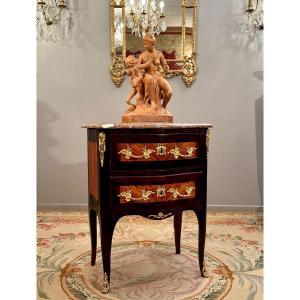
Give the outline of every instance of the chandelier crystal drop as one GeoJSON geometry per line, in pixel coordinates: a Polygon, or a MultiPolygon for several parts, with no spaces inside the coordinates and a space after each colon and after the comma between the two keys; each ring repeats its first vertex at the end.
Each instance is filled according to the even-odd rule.
{"type": "Polygon", "coordinates": [[[163,0],[159,1],[153,0],[130,0],[130,12],[127,18],[127,26],[136,37],[144,36],[148,32],[158,35],[162,32],[164,32],[168,29],[165,22],[164,7],[165,4],[163,0]]]}

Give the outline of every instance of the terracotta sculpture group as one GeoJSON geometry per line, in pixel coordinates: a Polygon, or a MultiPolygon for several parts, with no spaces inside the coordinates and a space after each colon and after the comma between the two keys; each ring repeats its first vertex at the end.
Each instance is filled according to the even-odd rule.
{"type": "Polygon", "coordinates": [[[149,33],[144,36],[143,40],[145,51],[141,53],[138,59],[131,55],[127,57],[125,61],[126,67],[126,72],[130,79],[131,85],[131,91],[127,98],[128,110],[122,115],[122,122],[173,122],[173,117],[166,109],[172,95],[172,89],[167,80],[163,76],[162,70],[167,72],[169,69],[168,65],[162,53],[155,49],[155,37],[149,33]],[[135,105],[131,102],[134,96],[136,100],[135,105]]]}

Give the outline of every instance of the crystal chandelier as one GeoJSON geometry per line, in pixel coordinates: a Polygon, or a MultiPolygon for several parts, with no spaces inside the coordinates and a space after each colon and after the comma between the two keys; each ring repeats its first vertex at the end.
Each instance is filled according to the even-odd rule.
{"type": "Polygon", "coordinates": [[[66,4],[65,0],[59,0],[59,4],[56,0],[37,0],[37,37],[38,41],[49,41],[57,43],[66,40],[70,38],[72,22],[70,12],[66,4]]]}
{"type": "Polygon", "coordinates": [[[264,28],[264,24],[263,15],[264,14],[263,7],[263,0],[248,0],[248,3],[247,8],[245,12],[245,18],[240,27],[241,31],[242,32],[247,33],[252,37],[257,38],[262,35],[261,34],[264,28]],[[255,6],[254,4],[255,1],[255,6]]]}
{"type": "Polygon", "coordinates": [[[136,36],[144,36],[148,32],[158,35],[162,32],[165,32],[167,28],[164,18],[165,18],[164,9],[165,4],[163,0],[159,1],[159,9],[157,6],[157,0],[130,0],[130,12],[127,18],[127,25],[129,29],[131,29],[132,33],[136,36]]]}

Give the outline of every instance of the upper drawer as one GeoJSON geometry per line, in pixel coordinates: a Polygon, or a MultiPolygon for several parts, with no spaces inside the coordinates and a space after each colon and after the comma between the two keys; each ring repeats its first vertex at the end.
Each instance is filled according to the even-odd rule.
{"type": "Polygon", "coordinates": [[[206,157],[206,150],[205,135],[200,133],[185,133],[179,134],[174,133],[170,134],[111,134],[111,170],[126,170],[153,169],[185,167],[191,166],[196,167],[203,167],[206,157]]]}

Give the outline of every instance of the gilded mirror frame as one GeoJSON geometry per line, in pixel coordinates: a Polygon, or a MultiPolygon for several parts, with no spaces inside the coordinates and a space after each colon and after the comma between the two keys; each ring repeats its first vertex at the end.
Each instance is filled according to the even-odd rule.
{"type": "MultiPolygon", "coordinates": [[[[183,66],[181,70],[171,70],[163,74],[167,78],[181,75],[184,82],[187,87],[191,86],[191,85],[196,78],[197,69],[196,60],[196,32],[197,10],[197,4],[198,0],[177,0],[181,2],[181,8],[182,40],[181,45],[183,61],[183,66]],[[192,52],[190,56],[186,55],[185,51],[186,43],[186,15],[188,9],[192,9],[192,52]]],[[[110,0],[111,28],[111,50],[112,62],[110,66],[111,77],[113,82],[117,87],[121,86],[125,78],[126,40],[126,31],[125,0],[110,0]],[[115,40],[116,28],[115,24],[116,18],[116,9],[121,9],[121,22],[124,24],[122,30],[122,50],[116,53],[115,40]]]]}

